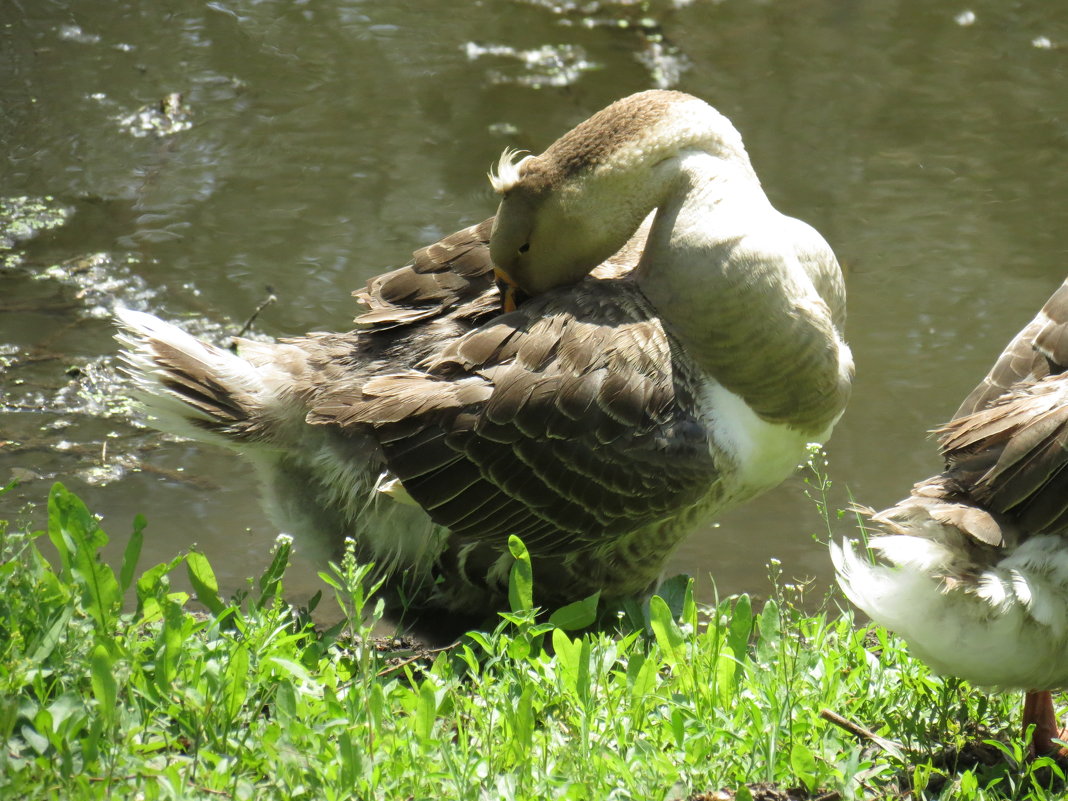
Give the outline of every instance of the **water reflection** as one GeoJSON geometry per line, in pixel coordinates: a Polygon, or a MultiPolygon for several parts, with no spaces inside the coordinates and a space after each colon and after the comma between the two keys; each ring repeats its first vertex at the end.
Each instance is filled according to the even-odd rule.
{"type": "MultiPolygon", "coordinates": [[[[114,391],[109,309],[114,302],[157,311],[219,341],[237,329],[272,287],[280,299],[257,320],[260,334],[274,336],[345,327],[356,311],[348,292],[429,241],[489,215],[494,207],[484,174],[505,144],[538,151],[561,132],[616,97],[667,81],[710,100],[737,123],[775,205],[814,224],[832,243],[849,274],[851,339],[859,369],[854,399],[829,448],[836,504],[844,506],[846,485],[862,502],[885,507],[938,465],[924,432],[950,413],[1008,339],[1060,281],[1065,271],[1068,8],[1033,0],[1008,6],[989,0],[954,8],[912,0],[875,4],[820,0],[795,3],[725,2],[571,5],[492,0],[457,13],[429,0],[400,3],[177,2],[164,9],[133,2],[81,2],[74,8],[17,0],[0,7],[1,210],[8,222],[14,197],[42,206],[63,224],[4,229],[0,277],[0,480],[19,470],[28,481],[0,501],[4,513],[27,498],[41,500],[54,477],[83,492],[119,541],[135,511],[150,517],[145,559],[163,560],[188,541],[201,542],[232,589],[256,568],[273,536],[245,467],[231,456],[147,434],[129,424],[124,399],[114,391]],[[507,55],[468,57],[472,49],[580,54],[547,76],[507,55]],[[152,128],[177,94],[184,124],[152,128]]],[[[765,587],[763,565],[771,554],[782,558],[787,575],[830,576],[826,553],[810,539],[822,524],[799,479],[684,545],[677,566],[716,577],[721,592],[765,587]]]]}

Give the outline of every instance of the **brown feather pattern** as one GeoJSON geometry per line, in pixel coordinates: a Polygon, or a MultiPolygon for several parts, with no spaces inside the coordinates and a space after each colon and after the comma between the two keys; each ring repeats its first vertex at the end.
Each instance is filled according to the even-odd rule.
{"type": "Polygon", "coordinates": [[[1020,382],[1035,382],[1049,375],[1062,373],[1068,366],[1068,280],[1048,300],[1033,320],[1018,333],[998,358],[991,370],[965,400],[955,414],[954,419],[984,409],[1020,382]]]}
{"type": "Polygon", "coordinates": [[[986,377],[965,400],[954,419],[936,431],[947,469],[941,475],[915,485],[909,498],[871,517],[894,533],[917,535],[927,530],[921,522],[928,518],[955,530],[972,543],[960,568],[963,573],[974,573],[1000,559],[1001,549],[1015,546],[1030,537],[1047,534],[1068,537],[1068,373],[1063,372],[1068,363],[1068,281],[1064,282],[1032,320],[1012,339],[986,377]]]}
{"type": "Polygon", "coordinates": [[[378,376],[354,387],[326,387],[312,409],[312,420],[347,426],[373,426],[390,469],[434,520],[460,537],[477,535],[480,541],[502,540],[514,532],[524,509],[532,516],[526,536],[551,552],[607,545],[603,538],[637,529],[705,497],[717,474],[703,426],[694,418],[692,389],[698,380],[696,369],[676,357],[677,376],[672,372],[672,343],[639,291],[627,281],[588,281],[576,288],[548,293],[462,337],[411,372],[378,376]]]}
{"type": "Polygon", "coordinates": [[[366,287],[354,293],[356,300],[368,309],[354,321],[362,328],[382,331],[427,320],[455,310],[461,318],[473,321],[500,310],[500,298],[493,280],[488,248],[493,218],[445,237],[439,242],[415,252],[411,264],[370,279],[366,287]]]}

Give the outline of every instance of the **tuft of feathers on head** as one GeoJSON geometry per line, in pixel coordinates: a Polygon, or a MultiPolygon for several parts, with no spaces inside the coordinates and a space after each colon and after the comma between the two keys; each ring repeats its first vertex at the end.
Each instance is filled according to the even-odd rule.
{"type": "Polygon", "coordinates": [[[487,175],[495,192],[503,194],[515,186],[521,180],[520,168],[525,161],[533,156],[526,152],[518,149],[506,148],[498,160],[495,173],[492,169],[487,175]]]}

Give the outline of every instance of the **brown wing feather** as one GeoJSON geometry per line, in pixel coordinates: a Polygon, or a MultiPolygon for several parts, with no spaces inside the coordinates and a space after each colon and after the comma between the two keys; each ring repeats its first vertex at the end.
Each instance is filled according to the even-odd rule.
{"type": "Polygon", "coordinates": [[[694,417],[691,390],[697,375],[672,358],[672,344],[638,291],[628,281],[588,281],[562,292],[549,292],[471,332],[409,372],[374,378],[361,387],[338,387],[318,401],[311,419],[374,428],[389,467],[430,516],[462,539],[497,540],[516,533],[550,551],[574,548],[578,541],[595,542],[609,533],[620,535],[674,514],[706,495],[717,474],[703,425],[694,417]]]}
{"type": "Polygon", "coordinates": [[[1031,322],[1010,342],[986,377],[967,398],[952,421],[937,432],[947,468],[943,476],[944,497],[967,507],[982,509],[996,520],[1007,536],[1006,541],[1047,533],[1068,534],[1068,373],[1064,372],[1068,364],[1068,281],[1062,283],[1031,322]]]}
{"type": "Polygon", "coordinates": [[[1049,533],[1066,533],[1064,511],[1068,498],[1068,374],[1049,376],[1038,383],[1019,385],[992,405],[972,415],[954,420],[942,430],[943,453],[948,465],[945,475],[951,479],[956,490],[972,502],[1012,521],[1025,536],[1049,533]]]}
{"type": "Polygon", "coordinates": [[[493,218],[445,237],[435,244],[414,252],[412,264],[372,278],[364,288],[354,293],[356,300],[368,309],[354,321],[363,329],[382,331],[431,319],[450,312],[472,320],[500,311],[500,296],[495,287],[488,247],[493,218]]]}
{"type": "Polygon", "coordinates": [[[987,407],[1016,384],[1022,381],[1036,382],[1049,375],[1062,373],[1068,366],[1068,279],[1050,298],[1032,321],[1019,332],[1001,354],[988,374],[963,402],[954,415],[954,419],[968,415],[987,407]]]}
{"type": "MultiPolygon", "coordinates": [[[[1068,535],[1068,372],[1068,279],[1044,305],[1038,315],[1013,338],[986,377],[964,401],[953,420],[937,431],[946,471],[913,487],[910,497],[870,517],[892,532],[941,536],[939,528],[930,526],[931,521],[963,534],[970,545],[966,552],[979,563],[992,558],[999,548],[1015,546],[1028,537],[1044,534],[1068,535]]],[[[968,571],[975,566],[966,561],[968,571]]]]}

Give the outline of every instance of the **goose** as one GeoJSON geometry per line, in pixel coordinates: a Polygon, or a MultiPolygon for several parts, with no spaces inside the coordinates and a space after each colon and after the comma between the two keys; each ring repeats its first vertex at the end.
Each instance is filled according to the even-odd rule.
{"type": "Polygon", "coordinates": [[[1023,730],[1034,725],[1031,748],[1034,755],[1057,753],[1053,740],[1068,733],[1058,727],[1050,690],[1068,687],[1068,371],[1068,279],[1003,351],[986,377],[968,396],[949,423],[937,430],[946,467],[941,474],[914,485],[909,497],[878,513],[867,510],[881,531],[867,543],[882,559],[874,563],[860,556],[849,541],[831,544],[831,554],[838,582],[849,600],[871,618],[902,636],[916,655],[939,673],[961,677],[979,686],[1024,690],[1023,730]]]}
{"type": "Polygon", "coordinates": [[[809,442],[824,442],[845,408],[854,370],[844,335],[845,295],[841,270],[828,244],[812,227],[772,208],[733,124],[703,100],[675,91],[652,90],[620,99],[577,126],[535,157],[506,149],[489,178],[500,199],[496,215],[416,252],[410,264],[371,279],[355,295],[363,310],[348,333],[314,333],[273,343],[239,340],[236,354],[203,342],[143,311],[117,310],[123,359],[153,426],[231,448],[251,460],[262,481],[267,509],[281,529],[329,557],[350,537],[361,560],[374,563],[388,617],[433,642],[490,622],[507,603],[511,534],[524,540],[534,569],[536,604],[547,610],[598,594],[604,605],[651,593],[678,542],[703,520],[779,484],[795,470],[809,442]]]}

